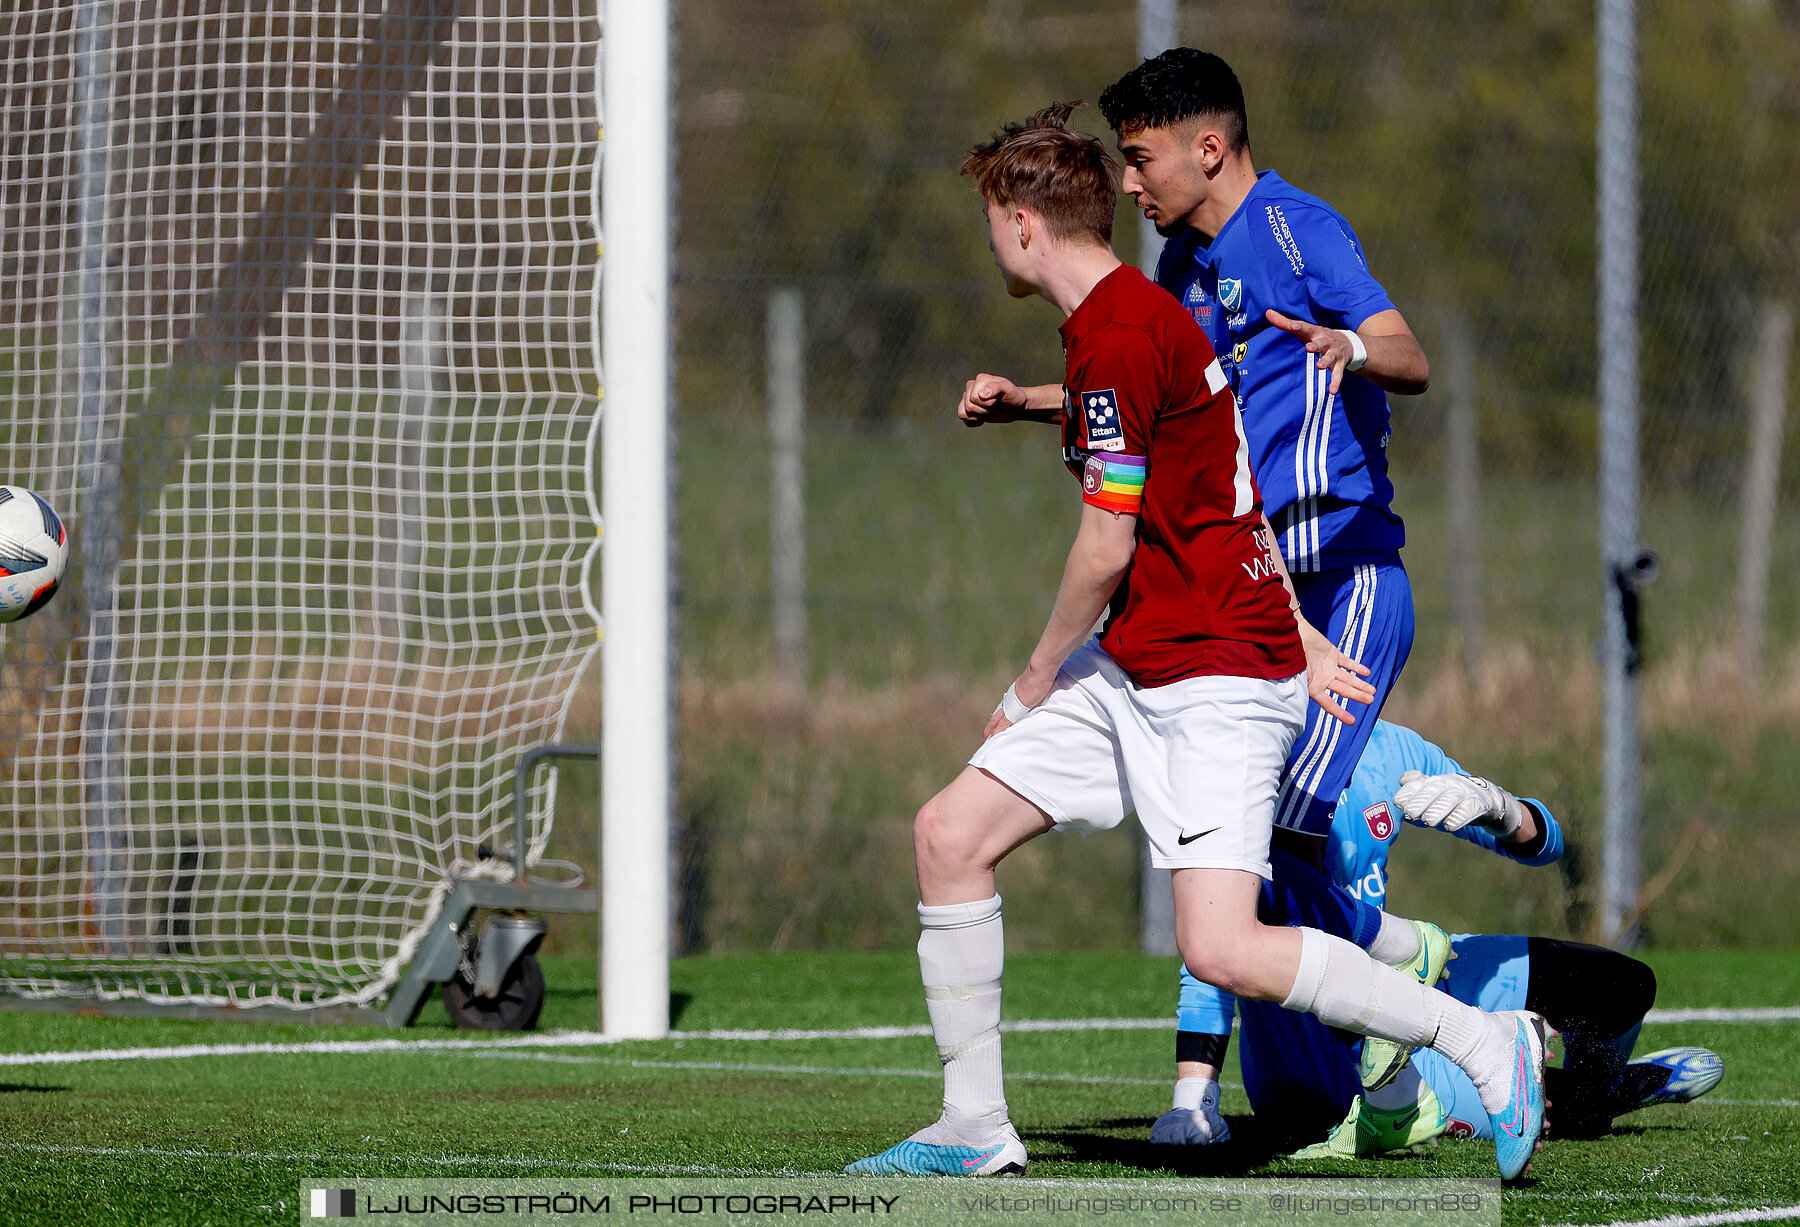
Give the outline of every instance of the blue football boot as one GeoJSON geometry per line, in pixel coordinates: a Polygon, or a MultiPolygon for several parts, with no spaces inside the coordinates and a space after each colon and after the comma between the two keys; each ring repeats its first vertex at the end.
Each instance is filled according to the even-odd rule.
{"type": "Polygon", "coordinates": [[[1517,1179],[1531,1160],[1543,1128],[1545,1104],[1545,1072],[1549,1026],[1542,1017],[1530,1011],[1518,1011],[1513,1014],[1516,1031],[1514,1065],[1509,1075],[1510,1085],[1507,1103],[1501,1111],[1488,1113],[1495,1143],[1497,1163],[1503,1180],[1517,1179]]]}
{"type": "Polygon", "coordinates": [[[849,1164],[844,1171],[851,1175],[921,1175],[988,1176],[1024,1175],[1027,1163],[1027,1153],[1012,1124],[1008,1122],[979,1145],[969,1145],[962,1140],[941,1120],[881,1153],[849,1164]]]}

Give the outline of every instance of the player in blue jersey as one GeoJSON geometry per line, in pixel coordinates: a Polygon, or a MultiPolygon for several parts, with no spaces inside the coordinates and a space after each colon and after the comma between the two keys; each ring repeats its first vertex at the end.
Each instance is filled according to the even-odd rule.
{"type": "MultiPolygon", "coordinates": [[[[1385,448],[1390,427],[1386,392],[1417,394],[1428,386],[1428,362],[1408,325],[1373,275],[1350,223],[1330,205],[1252,164],[1243,89],[1222,58],[1190,48],[1175,48],[1141,64],[1103,92],[1098,105],[1117,135],[1125,163],[1123,187],[1168,241],[1156,280],[1186,306],[1206,331],[1238,396],[1256,477],[1306,619],[1370,670],[1377,697],[1360,716],[1377,716],[1409,653],[1413,636],[1412,591],[1399,557],[1404,527],[1392,510],[1385,448]]],[[[1315,709],[1292,752],[1276,828],[1322,838],[1374,720],[1347,725],[1315,709]]],[[[1319,841],[1291,839],[1278,844],[1318,867],[1319,841]]]]}
{"type": "MultiPolygon", "coordinates": [[[[1545,1015],[1564,1032],[1565,1062],[1549,1091],[1559,1134],[1590,1135],[1604,1130],[1616,1115],[1655,1103],[1684,1102],[1712,1089],[1723,1072],[1716,1054],[1701,1048],[1671,1048],[1626,1064],[1655,991],[1654,975],[1641,962],[1599,947],[1520,936],[1461,935],[1452,940],[1445,992],[1484,1009],[1530,1008],[1545,1015]]],[[[1562,830],[1546,806],[1462,773],[1460,766],[1414,731],[1379,721],[1334,813],[1328,852],[1329,885],[1298,864],[1281,865],[1264,893],[1265,921],[1309,924],[1369,946],[1384,922],[1388,853],[1403,822],[1441,829],[1530,867],[1551,864],[1563,854],[1562,830]]],[[[1427,1051],[1394,1068],[1386,1084],[1365,1092],[1351,1039],[1308,1020],[1286,1018],[1244,1002],[1239,1060],[1253,1109],[1301,1135],[1342,1119],[1328,1141],[1300,1153],[1305,1157],[1347,1157],[1405,1148],[1445,1133],[1486,1138],[1489,1126],[1465,1077],[1427,1051]]],[[[1230,1134],[1217,1109],[1217,1070],[1224,1057],[1236,1002],[1183,970],[1178,1022],[1176,1106],[1153,1127],[1153,1141],[1194,1144],[1224,1141],[1230,1134]]],[[[1446,960],[1432,957],[1432,979],[1446,960]]]]}

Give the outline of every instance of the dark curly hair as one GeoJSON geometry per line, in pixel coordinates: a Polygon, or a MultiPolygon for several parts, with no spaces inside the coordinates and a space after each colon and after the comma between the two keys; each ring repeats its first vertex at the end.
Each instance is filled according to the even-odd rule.
{"type": "Polygon", "coordinates": [[[989,140],[970,148],[962,164],[961,173],[972,176],[983,198],[999,206],[1022,205],[1036,211],[1056,238],[1067,239],[1085,235],[1101,243],[1110,243],[1120,180],[1120,166],[1097,137],[1067,128],[1066,121],[1081,102],[1062,102],[1046,107],[1023,121],[1007,124],[989,140]]]}
{"type": "Polygon", "coordinates": [[[1192,119],[1215,123],[1233,151],[1247,150],[1249,144],[1246,109],[1242,87],[1229,65],[1219,56],[1190,47],[1174,48],[1141,63],[1100,94],[1098,106],[1113,131],[1122,138],[1146,128],[1166,128],[1192,119]]]}

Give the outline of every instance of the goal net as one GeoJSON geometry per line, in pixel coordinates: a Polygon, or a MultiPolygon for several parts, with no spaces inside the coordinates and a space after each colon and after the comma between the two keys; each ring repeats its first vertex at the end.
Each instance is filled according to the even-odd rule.
{"type": "MultiPolygon", "coordinates": [[[[524,748],[556,737],[598,636],[587,571],[598,543],[589,461],[598,389],[594,355],[597,0],[24,0],[0,13],[0,132],[6,163],[0,247],[0,478],[40,491],[69,521],[75,554],[63,591],[43,613],[0,631],[0,993],[303,1009],[377,1003],[392,986],[455,879],[510,874],[512,768],[524,748]]],[[[527,853],[540,857],[552,823],[553,775],[533,788],[527,853]]]]}

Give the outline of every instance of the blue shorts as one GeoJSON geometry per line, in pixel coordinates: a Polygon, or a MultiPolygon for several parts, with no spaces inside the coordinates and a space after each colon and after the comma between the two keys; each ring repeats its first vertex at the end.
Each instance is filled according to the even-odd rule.
{"type": "Polygon", "coordinates": [[[1409,655],[1414,635],[1413,601],[1408,577],[1396,554],[1390,563],[1365,564],[1291,576],[1305,617],[1350,656],[1370,668],[1375,694],[1372,704],[1345,703],[1357,723],[1346,726],[1314,703],[1307,704],[1306,726],[1294,744],[1277,802],[1274,825],[1321,837],[1328,835],[1334,810],[1362,753],[1382,708],[1409,655]]]}

